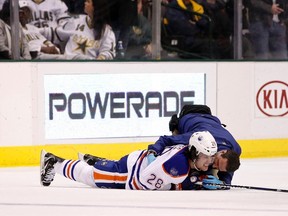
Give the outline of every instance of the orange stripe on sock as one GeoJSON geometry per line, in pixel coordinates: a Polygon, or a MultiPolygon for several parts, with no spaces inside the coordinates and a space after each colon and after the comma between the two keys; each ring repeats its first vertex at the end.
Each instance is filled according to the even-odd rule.
{"type": "Polygon", "coordinates": [[[74,161],[71,161],[68,166],[67,171],[67,177],[71,179],[73,178],[71,176],[70,173],[71,175],[70,170],[72,165],[74,161]]]}
{"type": "Polygon", "coordinates": [[[98,173],[94,171],[94,179],[97,180],[103,180],[118,181],[123,181],[121,182],[127,181],[127,176],[122,176],[110,175],[98,173]]]}

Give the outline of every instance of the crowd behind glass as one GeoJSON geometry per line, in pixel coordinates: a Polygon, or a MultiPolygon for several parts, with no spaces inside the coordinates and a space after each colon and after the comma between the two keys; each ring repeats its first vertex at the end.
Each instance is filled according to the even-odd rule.
{"type": "MultiPolygon", "coordinates": [[[[27,60],[141,60],[153,60],[152,30],[155,25],[152,18],[153,4],[152,0],[23,0],[19,0],[19,31],[20,59],[27,60]]],[[[204,59],[231,60],[235,59],[235,38],[241,38],[241,59],[248,60],[287,60],[287,12],[288,0],[241,0],[241,10],[237,11],[233,0],[161,0],[160,23],[161,35],[160,40],[162,60],[183,60],[204,59]],[[238,23],[241,27],[240,35],[235,35],[235,17],[241,13],[241,21],[238,23]]],[[[11,22],[10,0],[0,0],[0,60],[13,59],[11,52],[12,43],[11,26],[16,24],[11,22]]]]}

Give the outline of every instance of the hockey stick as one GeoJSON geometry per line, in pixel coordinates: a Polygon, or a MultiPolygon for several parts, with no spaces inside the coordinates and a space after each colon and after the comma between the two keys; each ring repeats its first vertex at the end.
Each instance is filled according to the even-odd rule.
{"type": "MultiPolygon", "coordinates": [[[[261,187],[250,186],[238,185],[223,184],[207,183],[204,185],[216,186],[220,186],[218,187],[222,189],[239,188],[249,189],[258,190],[270,191],[279,192],[288,192],[288,190],[284,189],[269,188],[261,187]]],[[[203,184],[201,181],[199,185],[203,185],[203,184]]]]}

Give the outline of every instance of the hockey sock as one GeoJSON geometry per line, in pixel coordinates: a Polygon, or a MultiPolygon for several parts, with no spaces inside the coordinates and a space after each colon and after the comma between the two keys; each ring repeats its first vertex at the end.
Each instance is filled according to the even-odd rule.
{"type": "Polygon", "coordinates": [[[83,183],[92,187],[96,187],[93,176],[93,173],[94,167],[89,165],[86,163],[82,161],[78,160],[65,160],[61,163],[57,162],[54,166],[55,168],[55,172],[69,179],[79,182],[83,183]]]}

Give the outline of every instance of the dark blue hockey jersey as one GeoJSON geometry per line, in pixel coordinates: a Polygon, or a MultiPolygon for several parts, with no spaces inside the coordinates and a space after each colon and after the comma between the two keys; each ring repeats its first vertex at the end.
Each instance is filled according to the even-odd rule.
{"type": "MultiPolygon", "coordinates": [[[[208,114],[189,113],[185,115],[179,120],[178,129],[180,135],[172,136],[162,136],[157,140],[155,144],[149,145],[148,149],[153,150],[158,154],[162,152],[166,146],[169,146],[179,144],[188,144],[191,136],[194,132],[203,131],[208,131],[212,134],[216,141],[218,147],[218,151],[225,150],[229,150],[227,149],[233,150],[240,155],[241,153],[241,148],[230,132],[223,127],[219,119],[215,116],[208,114]]],[[[233,173],[223,172],[218,171],[218,178],[228,184],[230,184],[233,177],[233,173]]]]}

